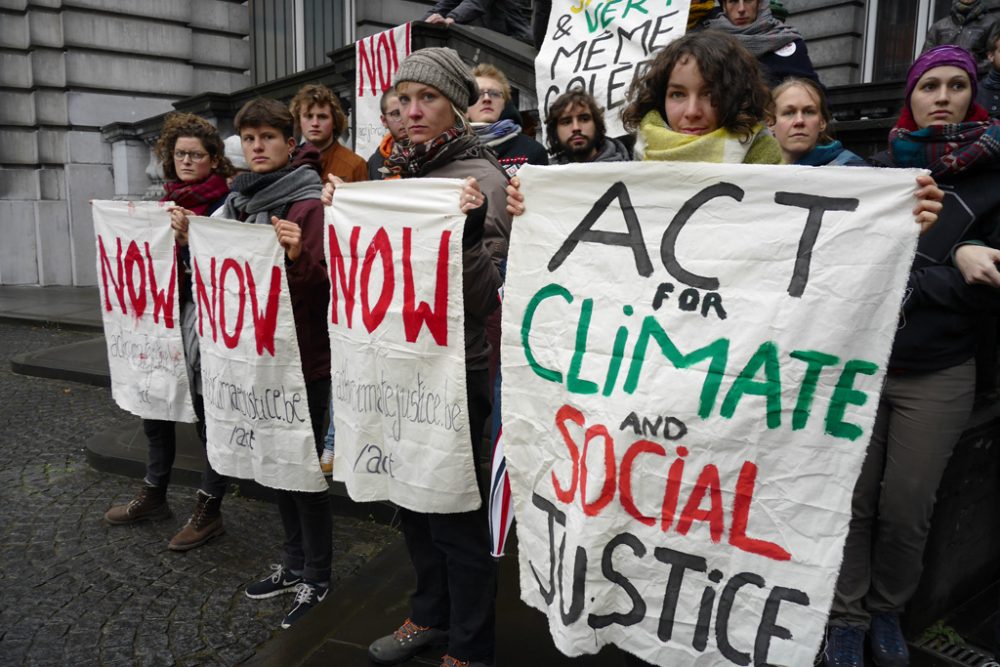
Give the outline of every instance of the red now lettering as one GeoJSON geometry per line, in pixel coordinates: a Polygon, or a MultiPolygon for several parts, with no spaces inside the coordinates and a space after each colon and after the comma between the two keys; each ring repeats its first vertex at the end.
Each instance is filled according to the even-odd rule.
{"type": "Polygon", "coordinates": [[[380,228],[372,240],[366,252],[361,274],[361,286],[362,320],[369,333],[379,326],[384,318],[392,299],[394,288],[394,274],[391,245],[387,233],[384,228],[380,228]],[[376,254],[380,255],[382,260],[382,286],[378,300],[373,308],[369,302],[369,286],[371,273],[376,254]]]}
{"type": "Polygon", "coordinates": [[[346,266],[334,225],[328,225],[328,239],[330,262],[329,266],[331,290],[331,324],[338,324],[339,291],[337,285],[338,276],[340,281],[340,288],[344,293],[344,310],[347,327],[352,329],[353,306],[354,308],[358,257],[357,249],[360,231],[360,227],[356,226],[352,229],[350,240],[350,255],[351,259],[350,280],[348,281],[346,275],[346,266]]]}
{"type": "Polygon", "coordinates": [[[415,294],[411,260],[411,228],[403,228],[403,239],[404,301],[402,315],[406,340],[411,343],[416,341],[422,324],[426,324],[428,330],[439,346],[447,346],[448,329],[447,325],[449,244],[451,234],[448,230],[442,233],[439,245],[434,301],[435,305],[433,312],[426,302],[421,301],[419,305],[414,307],[415,294]]]}
{"type": "Polygon", "coordinates": [[[122,238],[116,238],[115,261],[112,265],[103,237],[98,235],[98,250],[105,309],[110,312],[114,309],[110,297],[112,291],[116,298],[118,307],[123,314],[130,314],[137,320],[141,319],[146,311],[148,295],[152,297],[154,323],[159,324],[161,314],[165,328],[174,328],[173,304],[175,298],[176,276],[176,253],[172,259],[168,287],[163,290],[158,288],[155,270],[148,242],[144,243],[145,258],[136,241],[130,241],[123,255],[122,238]],[[126,293],[128,297],[128,306],[126,302],[126,293]]]}
{"type": "Polygon", "coordinates": [[[197,259],[193,259],[194,289],[199,318],[198,331],[200,337],[206,337],[204,322],[208,321],[213,342],[217,342],[220,333],[226,347],[230,349],[237,347],[244,327],[247,296],[249,292],[251,311],[254,327],[256,350],[259,357],[266,351],[275,356],[274,339],[278,315],[278,307],[281,288],[281,273],[279,267],[272,267],[270,284],[264,311],[259,310],[258,288],[249,263],[244,263],[242,268],[234,258],[223,258],[217,274],[218,259],[211,256],[209,266],[209,282],[211,289],[209,293],[197,259]],[[227,280],[236,280],[237,288],[232,295],[240,300],[231,330],[227,325],[225,305],[227,280]]]}
{"type": "MultiPolygon", "coordinates": [[[[633,441],[622,458],[620,466],[616,465],[614,441],[604,425],[596,424],[585,429],[582,452],[568,429],[567,422],[571,422],[582,430],[587,424],[581,411],[565,404],[556,413],[555,424],[562,436],[571,464],[571,475],[568,486],[561,484],[553,470],[550,474],[554,493],[558,501],[568,505],[575,501],[579,488],[579,503],[586,516],[598,516],[618,493],[622,507],[629,516],[648,527],[657,524],[656,517],[643,514],[636,504],[633,494],[633,479],[638,472],[635,461],[643,453],[666,458],[666,451],[662,445],[646,440],[633,441]],[[587,462],[590,440],[603,438],[603,481],[600,494],[594,502],[588,499],[587,488],[589,477],[587,462]]],[[[678,534],[687,535],[695,521],[708,523],[710,540],[718,544],[726,532],[726,515],[718,466],[711,464],[703,466],[683,508],[675,529],[678,534]],[[704,510],[701,506],[706,494],[709,498],[709,507],[704,510]]],[[[779,544],[746,536],[758,467],[747,460],[742,465],[734,490],[728,538],[730,546],[777,561],[791,560],[791,554],[779,544]]],[[[660,527],[663,532],[670,530],[679,500],[687,448],[679,445],[676,458],[668,468],[661,511],[660,527]]],[[[651,473],[658,479],[663,480],[662,473],[651,473]]]]}
{"type": "Polygon", "coordinates": [[[390,30],[358,41],[358,68],[362,75],[359,85],[357,96],[363,98],[366,94],[366,81],[370,96],[380,95],[391,86],[392,76],[399,67],[398,48],[390,30]]]}

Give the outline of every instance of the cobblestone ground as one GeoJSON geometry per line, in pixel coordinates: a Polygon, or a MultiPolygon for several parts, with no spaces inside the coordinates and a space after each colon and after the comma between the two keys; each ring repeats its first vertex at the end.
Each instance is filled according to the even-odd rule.
{"type": "MultiPolygon", "coordinates": [[[[227,534],[187,553],[171,553],[165,545],[193,507],[193,489],[175,486],[168,492],[174,518],[163,522],[113,527],[103,522],[103,513],[113,503],[130,499],[138,480],[94,471],[85,462],[84,442],[95,433],[130,423],[135,419],[115,406],[107,389],[17,375],[10,371],[9,359],[17,354],[82,340],[87,334],[0,321],[0,665],[233,665],[247,658],[276,632],[292,600],[290,595],[254,602],[243,595],[245,585],[268,572],[268,564],[279,557],[282,531],[275,505],[228,496],[223,505],[227,534]]],[[[333,586],[381,550],[395,534],[387,527],[351,518],[334,517],[333,586]]]]}

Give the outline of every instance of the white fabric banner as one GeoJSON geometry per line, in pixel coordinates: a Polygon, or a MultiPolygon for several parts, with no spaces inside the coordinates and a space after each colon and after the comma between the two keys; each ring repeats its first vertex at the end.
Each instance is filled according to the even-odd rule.
{"type": "Polygon", "coordinates": [[[640,66],[654,57],[656,51],[685,33],[691,0],[669,0],[652,4],[643,0],[553,0],[546,36],[535,60],[536,86],[539,109],[543,121],[552,102],[561,94],[573,88],[581,88],[593,95],[605,112],[607,136],[625,135],[620,116],[628,89],[640,66]]]}
{"type": "Polygon", "coordinates": [[[254,480],[273,489],[321,492],[329,488],[320,469],[312,428],[294,320],[284,265],[284,254],[270,225],[256,225],[205,217],[191,217],[189,231],[192,265],[194,299],[198,309],[198,328],[208,444],[208,459],[219,474],[254,480]]]}
{"type": "Polygon", "coordinates": [[[661,163],[525,167],[520,173],[527,211],[515,224],[507,272],[502,340],[504,437],[519,537],[521,590],[524,601],[546,613],[556,645],[568,655],[591,653],[612,642],[656,665],[811,665],[820,643],[841,560],[853,488],[865,455],[918,231],[912,215],[916,170],[661,163]]]}
{"type": "Polygon", "coordinates": [[[92,206],[96,244],[97,271],[113,398],[120,407],[142,418],[186,422],[196,421],[192,403],[181,332],[178,273],[183,270],[177,262],[167,203],[106,201],[94,200],[92,206]]]}
{"type": "Polygon", "coordinates": [[[334,479],[345,482],[351,498],[357,501],[388,500],[414,511],[441,513],[469,511],[480,506],[470,440],[466,391],[462,256],[462,235],[465,216],[458,209],[462,181],[451,179],[418,179],[348,184],[337,188],[332,207],[326,208],[326,247],[331,286],[330,327],[333,407],[336,430],[334,479]]]}
{"type": "Polygon", "coordinates": [[[375,152],[387,131],[383,126],[380,119],[381,114],[380,101],[382,94],[392,86],[392,80],[401,63],[410,52],[410,24],[406,23],[361,39],[355,43],[356,54],[355,109],[356,126],[354,151],[366,160],[375,152]]]}

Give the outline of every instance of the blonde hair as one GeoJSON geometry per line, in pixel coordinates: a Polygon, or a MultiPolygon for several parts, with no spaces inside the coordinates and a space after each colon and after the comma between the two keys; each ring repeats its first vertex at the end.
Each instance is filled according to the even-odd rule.
{"type": "Polygon", "coordinates": [[[510,101],[512,96],[509,82],[505,74],[495,66],[489,63],[480,63],[471,71],[474,77],[490,78],[496,80],[500,85],[505,103],[510,101]]]}
{"type": "Polygon", "coordinates": [[[346,125],[346,117],[336,96],[327,86],[320,84],[307,84],[301,88],[290,102],[289,110],[293,118],[296,129],[300,130],[300,116],[314,106],[330,106],[333,122],[333,136],[338,137],[344,132],[346,125]]]}
{"type": "Polygon", "coordinates": [[[833,122],[833,118],[828,106],[825,93],[815,81],[802,77],[788,77],[772,89],[772,104],[769,121],[773,123],[776,119],[777,109],[777,101],[780,95],[793,87],[798,87],[807,91],[815,101],[825,125],[824,130],[820,132],[818,139],[819,143],[824,144],[832,142],[833,138],[831,127],[833,122]]]}

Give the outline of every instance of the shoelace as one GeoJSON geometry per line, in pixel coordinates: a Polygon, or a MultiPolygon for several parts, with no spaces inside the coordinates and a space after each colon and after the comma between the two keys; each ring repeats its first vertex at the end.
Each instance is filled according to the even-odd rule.
{"type": "Polygon", "coordinates": [[[150,494],[152,487],[146,486],[144,485],[140,490],[139,494],[128,503],[127,512],[130,513],[145,502],[150,494]]]}
{"type": "Polygon", "coordinates": [[[458,659],[446,654],[442,659],[442,663],[441,667],[468,667],[470,663],[467,661],[462,661],[458,659]]]}
{"type": "Polygon", "coordinates": [[[271,575],[270,579],[273,583],[277,584],[281,581],[284,572],[283,565],[279,564],[271,564],[270,569],[274,570],[274,574],[271,575]]]}
{"type": "Polygon", "coordinates": [[[298,584],[296,587],[297,592],[294,604],[305,604],[310,602],[314,594],[313,586],[303,582],[298,584]]]}
{"type": "Polygon", "coordinates": [[[420,633],[430,629],[429,627],[420,626],[416,624],[408,617],[401,626],[394,633],[397,640],[407,640],[420,633]]]}

